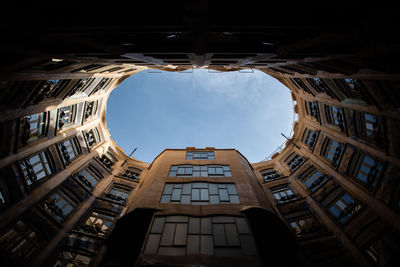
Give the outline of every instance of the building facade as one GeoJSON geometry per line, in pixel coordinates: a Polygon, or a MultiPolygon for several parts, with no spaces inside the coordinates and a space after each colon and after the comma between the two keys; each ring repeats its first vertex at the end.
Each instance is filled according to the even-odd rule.
{"type": "MultiPolygon", "coordinates": [[[[147,12],[138,12],[134,20],[129,16],[116,16],[110,9],[107,26],[97,19],[103,10],[70,20],[72,14],[54,16],[50,24],[47,16],[36,16],[47,9],[11,10],[2,17],[2,28],[0,86],[0,255],[3,266],[190,266],[194,264],[214,266],[398,266],[400,251],[400,141],[400,105],[397,30],[390,7],[374,6],[361,13],[341,17],[342,7],[332,7],[332,12],[316,7],[312,9],[305,4],[289,10],[282,4],[271,4],[271,10],[287,10],[285,21],[280,20],[280,15],[247,5],[236,9],[243,21],[217,4],[211,10],[202,4],[182,4],[175,9],[157,9],[151,21],[147,12]],[[191,68],[207,68],[210,72],[259,70],[277,79],[290,89],[298,117],[290,142],[269,160],[251,164],[235,149],[202,148],[166,149],[150,164],[128,156],[110,138],[105,119],[106,105],[110,93],[126,78],[140,71],[167,71],[190,72],[191,68]]],[[[137,9],[150,11],[155,8],[143,3],[137,9]]]]}

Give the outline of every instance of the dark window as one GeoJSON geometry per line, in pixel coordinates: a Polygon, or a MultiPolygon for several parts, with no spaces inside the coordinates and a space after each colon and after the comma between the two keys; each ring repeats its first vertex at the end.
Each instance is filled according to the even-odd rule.
{"type": "Polygon", "coordinates": [[[297,87],[305,92],[310,93],[308,94],[313,94],[312,92],[305,84],[300,78],[291,78],[291,80],[297,87]]]}
{"type": "Polygon", "coordinates": [[[317,169],[312,166],[309,168],[304,172],[298,176],[296,177],[299,179],[303,182],[309,192],[314,192],[320,188],[328,179],[328,176],[317,169]]]}
{"type": "Polygon", "coordinates": [[[320,122],[320,114],[318,106],[318,102],[313,102],[305,101],[305,106],[307,115],[308,115],[320,122]]]}
{"type": "Polygon", "coordinates": [[[257,254],[256,250],[248,224],[245,218],[241,217],[225,216],[201,217],[192,217],[175,215],[177,216],[154,217],[146,242],[144,250],[144,255],[175,256],[182,256],[189,255],[194,256],[198,255],[215,256],[228,256],[253,255],[257,254]]]}
{"type": "Polygon", "coordinates": [[[285,161],[285,162],[289,167],[292,172],[299,168],[301,165],[305,160],[305,158],[296,154],[297,153],[292,153],[285,161]]]}
{"type": "Polygon", "coordinates": [[[77,252],[77,251],[68,250],[64,250],[60,252],[59,252],[57,256],[57,260],[54,266],[55,267],[84,267],[89,266],[90,263],[92,259],[93,255],[82,251],[77,252]]]}
{"type": "Polygon", "coordinates": [[[345,130],[345,125],[343,108],[327,105],[325,105],[325,108],[327,121],[329,124],[337,126],[343,131],[345,130]]]}
{"type": "Polygon", "coordinates": [[[306,128],[303,134],[303,136],[302,140],[309,148],[312,151],[315,146],[319,133],[319,132],[311,130],[312,129],[306,128]]]}
{"type": "Polygon", "coordinates": [[[42,205],[45,210],[54,218],[59,222],[62,223],[66,220],[69,214],[74,210],[77,205],[77,203],[72,197],[62,190],[58,189],[45,198],[42,205]]]}
{"type": "Polygon", "coordinates": [[[298,238],[299,237],[304,236],[304,235],[315,232],[315,231],[320,229],[320,225],[316,223],[314,218],[312,217],[304,217],[300,218],[297,218],[289,222],[290,225],[292,229],[298,238]]]}
{"type": "Polygon", "coordinates": [[[360,151],[356,150],[352,156],[351,161],[348,168],[348,175],[355,178],[370,190],[376,187],[381,176],[383,171],[384,163],[375,159],[375,158],[360,151]]]}
{"type": "Polygon", "coordinates": [[[21,259],[29,259],[38,252],[38,250],[44,241],[43,237],[33,230],[28,225],[21,221],[17,221],[17,223],[0,237],[0,247],[15,257],[21,259]]]}
{"type": "Polygon", "coordinates": [[[381,117],[376,115],[364,112],[354,111],[353,116],[354,123],[356,127],[356,136],[370,143],[379,144],[377,145],[382,145],[383,141],[383,128],[382,121],[381,117]]]}
{"type": "Polygon", "coordinates": [[[335,167],[337,167],[340,161],[344,151],[344,144],[340,142],[334,140],[330,138],[326,137],[324,141],[324,143],[322,147],[321,154],[323,156],[335,167]]]}

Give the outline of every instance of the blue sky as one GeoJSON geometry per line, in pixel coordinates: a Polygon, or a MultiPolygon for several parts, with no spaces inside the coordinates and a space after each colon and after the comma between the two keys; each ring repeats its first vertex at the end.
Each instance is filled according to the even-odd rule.
{"type": "Polygon", "coordinates": [[[293,106],[289,89],[284,86],[277,80],[257,70],[252,73],[229,72],[213,73],[203,69],[196,69],[191,73],[182,73],[170,72],[152,73],[146,70],[130,77],[120,84],[111,94],[108,100],[106,115],[107,124],[113,140],[128,154],[136,147],[138,148],[133,157],[146,162],[151,162],[161,152],[167,148],[183,148],[193,146],[199,148],[209,147],[224,148],[234,148],[239,150],[251,163],[261,161],[286,140],[281,136],[281,132],[288,136],[291,131],[293,120],[293,106]]]}

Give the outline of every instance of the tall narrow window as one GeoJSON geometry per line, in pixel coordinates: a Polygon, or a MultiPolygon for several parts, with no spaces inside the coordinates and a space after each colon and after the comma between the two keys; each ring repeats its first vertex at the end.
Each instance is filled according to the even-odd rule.
{"type": "Polygon", "coordinates": [[[86,167],[88,168],[83,169],[74,175],[89,191],[92,191],[96,185],[102,178],[100,174],[92,167],[90,166],[86,167]]]}
{"type": "Polygon", "coordinates": [[[29,259],[38,252],[38,250],[44,241],[43,237],[29,227],[28,225],[21,221],[17,221],[17,223],[0,237],[0,248],[4,249],[14,256],[20,259],[29,259]]]}
{"type": "Polygon", "coordinates": [[[265,182],[267,182],[279,179],[283,177],[282,175],[275,170],[271,168],[270,169],[266,169],[261,171],[261,175],[263,176],[265,182]]]}
{"type": "Polygon", "coordinates": [[[283,185],[285,186],[278,186],[270,189],[274,197],[278,203],[284,203],[297,199],[297,196],[288,185],[283,185]]]}
{"type": "Polygon", "coordinates": [[[309,148],[312,151],[315,146],[319,133],[319,132],[314,131],[308,128],[306,128],[303,134],[303,136],[302,140],[309,148]]]}
{"type": "Polygon", "coordinates": [[[97,111],[98,101],[96,100],[97,101],[86,102],[85,105],[84,112],[84,116],[83,120],[84,122],[94,117],[95,116],[97,111]]]}
{"type": "Polygon", "coordinates": [[[44,199],[43,203],[42,205],[46,212],[47,212],[55,219],[59,222],[62,223],[66,220],[69,214],[73,211],[77,204],[77,202],[70,196],[65,192],[63,190],[59,189],[52,193],[44,199]]]}
{"type": "Polygon", "coordinates": [[[72,105],[64,107],[58,109],[58,128],[59,130],[67,127],[75,123],[76,112],[77,106],[75,103],[74,105],[72,105]]]}
{"type": "Polygon", "coordinates": [[[307,115],[311,116],[312,117],[319,122],[320,122],[320,114],[318,106],[318,102],[313,102],[305,101],[305,106],[307,115]]]}
{"type": "Polygon", "coordinates": [[[381,117],[376,115],[364,112],[353,111],[353,120],[356,127],[356,136],[370,143],[379,144],[377,145],[382,145],[383,141],[383,128],[382,121],[381,117]]]}
{"type": "Polygon", "coordinates": [[[337,126],[343,131],[345,130],[345,126],[344,113],[343,108],[327,105],[325,105],[325,109],[327,121],[329,124],[337,126]]]}
{"type": "Polygon", "coordinates": [[[285,161],[285,162],[289,167],[292,172],[298,169],[305,160],[305,158],[300,156],[295,153],[292,153],[285,161]]]}
{"type": "Polygon", "coordinates": [[[30,185],[35,183],[39,180],[48,177],[52,174],[52,172],[49,161],[49,155],[47,151],[42,151],[19,162],[19,164],[26,180],[29,186],[30,185]]]}
{"type": "Polygon", "coordinates": [[[347,221],[357,213],[361,208],[361,203],[358,201],[354,199],[347,193],[343,193],[343,194],[331,203],[328,207],[328,209],[330,212],[339,222],[343,223],[347,221]]]}
{"type": "Polygon", "coordinates": [[[88,130],[84,132],[84,136],[88,147],[91,148],[100,141],[100,136],[97,127],[94,128],[89,130],[88,130]]]}
{"type": "Polygon", "coordinates": [[[344,144],[342,143],[326,137],[322,148],[321,155],[323,156],[330,161],[330,162],[334,167],[338,166],[339,163],[341,158],[344,151],[344,144]]]}
{"type": "Polygon", "coordinates": [[[38,139],[47,135],[48,126],[49,118],[49,112],[42,112],[40,113],[34,114],[23,117],[20,122],[20,134],[21,141],[20,143],[22,147],[30,142],[38,140],[38,139]]]}
{"type": "Polygon", "coordinates": [[[69,165],[80,153],[80,148],[77,142],[76,138],[72,138],[61,142],[57,143],[57,146],[62,157],[63,161],[65,165],[69,165]]]}

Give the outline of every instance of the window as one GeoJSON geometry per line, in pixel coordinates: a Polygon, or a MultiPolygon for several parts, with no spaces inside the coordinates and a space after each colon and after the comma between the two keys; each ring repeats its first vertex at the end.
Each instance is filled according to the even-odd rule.
{"type": "Polygon", "coordinates": [[[219,256],[235,256],[256,255],[257,253],[246,219],[242,217],[224,216],[202,217],[197,217],[181,216],[167,216],[163,217],[159,216],[154,217],[146,242],[144,252],[145,255],[173,256],[196,255],[219,256]]]}
{"type": "Polygon", "coordinates": [[[328,179],[328,176],[317,169],[315,167],[311,166],[311,167],[297,177],[297,179],[301,180],[303,183],[307,188],[307,189],[310,193],[314,192],[320,188],[328,179]]]}
{"type": "Polygon", "coordinates": [[[271,168],[271,169],[262,170],[261,173],[261,174],[263,177],[265,182],[267,182],[275,180],[282,178],[282,175],[278,173],[278,172],[271,168]]]}
{"type": "Polygon", "coordinates": [[[292,229],[295,233],[297,237],[300,237],[306,234],[308,234],[314,232],[321,227],[318,226],[320,225],[316,225],[314,218],[310,217],[307,217],[303,218],[297,218],[297,219],[290,222],[289,223],[292,229]]]}
{"type": "Polygon", "coordinates": [[[85,66],[78,69],[73,70],[70,72],[80,72],[84,73],[98,69],[104,67],[104,65],[95,64],[91,64],[86,66],[85,66]]]}
{"type": "Polygon", "coordinates": [[[278,186],[270,189],[274,197],[278,203],[284,203],[289,202],[293,200],[297,199],[297,196],[288,185],[284,185],[282,186],[278,186]]]}
{"type": "Polygon", "coordinates": [[[231,183],[219,183],[196,182],[192,183],[166,183],[161,197],[160,203],[169,203],[184,204],[199,205],[222,204],[236,204],[240,203],[238,195],[235,184],[231,183]]]}
{"type": "Polygon", "coordinates": [[[90,102],[86,102],[85,105],[84,112],[84,116],[83,120],[84,122],[90,119],[95,116],[97,111],[98,101],[92,101],[90,102]]]}
{"type": "Polygon", "coordinates": [[[140,176],[141,170],[132,167],[128,167],[128,171],[127,169],[121,176],[124,178],[135,181],[138,181],[138,177],[140,176]]]}
{"type": "Polygon", "coordinates": [[[376,187],[383,170],[384,164],[370,156],[360,151],[355,151],[351,158],[351,162],[348,168],[348,175],[355,178],[369,189],[371,190],[376,187]]]}
{"type": "Polygon", "coordinates": [[[20,122],[20,127],[21,147],[29,143],[27,142],[35,141],[42,137],[47,135],[48,126],[49,118],[49,112],[41,112],[43,113],[39,113],[23,117],[20,122]]]}
{"type": "Polygon", "coordinates": [[[100,162],[106,169],[111,170],[113,165],[114,165],[117,160],[111,153],[107,152],[100,157],[98,159],[100,162]]]}
{"type": "Polygon", "coordinates": [[[128,196],[132,190],[131,188],[125,186],[119,185],[113,185],[109,192],[105,195],[105,198],[124,204],[126,201],[128,197],[128,196]]]}
{"type": "Polygon", "coordinates": [[[5,199],[5,197],[2,191],[2,189],[0,186],[0,208],[4,206],[6,202],[5,199]]]}
{"type": "Polygon", "coordinates": [[[47,151],[42,151],[21,161],[20,162],[19,164],[23,173],[24,176],[29,186],[35,183],[39,180],[48,177],[52,174],[52,172],[49,161],[49,155],[47,151]]]}
{"type": "Polygon", "coordinates": [[[84,136],[87,144],[89,148],[91,148],[100,141],[100,136],[97,128],[95,126],[95,128],[88,130],[84,132],[84,136]]]}
{"type": "Polygon", "coordinates": [[[94,94],[99,91],[101,90],[105,90],[110,83],[111,83],[112,79],[110,78],[102,78],[101,80],[95,87],[90,94],[90,95],[94,94]]]}
{"type": "Polygon", "coordinates": [[[323,156],[330,161],[330,162],[334,167],[338,166],[339,163],[341,158],[344,151],[344,144],[342,143],[326,137],[326,138],[322,147],[321,155],[323,156]]]}
{"type": "Polygon", "coordinates": [[[361,208],[361,204],[359,201],[355,200],[347,193],[343,193],[340,197],[333,201],[328,207],[329,212],[341,223],[343,223],[347,221],[357,213],[361,208]]]}
{"type": "Polygon", "coordinates": [[[71,138],[73,139],[70,139],[57,143],[57,147],[62,157],[63,161],[65,165],[69,165],[80,153],[79,144],[78,146],[76,138],[71,138]]]}
{"type": "Polygon", "coordinates": [[[319,78],[307,78],[307,80],[318,93],[327,93],[329,96],[329,91],[327,85],[319,78]]]}
{"type": "Polygon", "coordinates": [[[312,151],[315,146],[319,133],[319,132],[314,131],[308,128],[306,128],[303,134],[303,136],[302,140],[309,148],[312,151]]]}
{"type": "Polygon", "coordinates": [[[305,92],[310,93],[308,94],[313,94],[312,92],[305,84],[300,78],[292,78],[290,79],[297,87],[305,92]]]}
{"type": "Polygon", "coordinates": [[[329,124],[337,126],[343,131],[345,130],[345,125],[343,108],[326,105],[325,104],[325,108],[327,121],[329,124]]]}
{"type": "Polygon", "coordinates": [[[73,124],[74,124],[75,120],[76,114],[77,105],[75,104],[73,105],[72,105],[64,107],[58,109],[58,128],[59,130],[67,127],[73,124]]]}
{"type": "Polygon", "coordinates": [[[76,200],[75,202],[67,193],[60,189],[52,193],[47,197],[44,200],[42,204],[46,212],[47,212],[55,219],[60,223],[63,223],[67,218],[69,214],[73,211],[77,204],[76,200]]]}
{"type": "Polygon", "coordinates": [[[289,167],[292,172],[299,168],[301,165],[305,160],[305,158],[298,155],[296,153],[292,153],[285,161],[285,162],[289,167]]]}
{"type": "Polygon", "coordinates": [[[81,79],[77,82],[75,84],[70,91],[69,90],[68,96],[71,96],[78,92],[83,92],[92,84],[95,79],[96,78],[84,78],[82,79],[81,79]]]}
{"type": "Polygon", "coordinates": [[[215,156],[213,151],[190,151],[186,152],[186,159],[189,160],[195,159],[196,160],[211,160],[215,159],[215,156]]]}
{"type": "Polygon", "coordinates": [[[74,251],[64,250],[59,253],[57,257],[58,258],[56,264],[52,267],[76,267],[89,266],[91,260],[93,256],[93,255],[82,252],[78,252],[74,251]]]}
{"type": "Polygon", "coordinates": [[[93,167],[89,166],[88,167],[80,171],[74,175],[89,191],[92,191],[96,185],[102,178],[102,177],[93,167]]]}
{"type": "Polygon", "coordinates": [[[312,117],[316,120],[320,122],[320,114],[318,106],[318,102],[313,102],[305,101],[305,106],[307,115],[311,116],[312,117]]]}
{"type": "Polygon", "coordinates": [[[353,111],[353,120],[356,127],[356,136],[368,142],[378,144],[382,144],[383,140],[383,131],[382,126],[381,117],[373,114],[362,112],[357,111],[353,111]]]}
{"type": "Polygon", "coordinates": [[[35,255],[38,250],[44,241],[43,237],[29,227],[25,223],[21,221],[17,221],[17,223],[0,237],[0,248],[4,249],[17,258],[24,259],[28,259],[35,255]]]}
{"type": "Polygon", "coordinates": [[[102,237],[105,237],[109,231],[110,227],[115,219],[115,216],[111,215],[98,211],[93,211],[89,217],[87,219],[84,224],[80,226],[80,231],[102,237]]]}
{"type": "Polygon", "coordinates": [[[174,165],[176,166],[171,166],[169,174],[169,177],[231,177],[232,175],[230,169],[230,167],[226,165],[174,165]]]}

